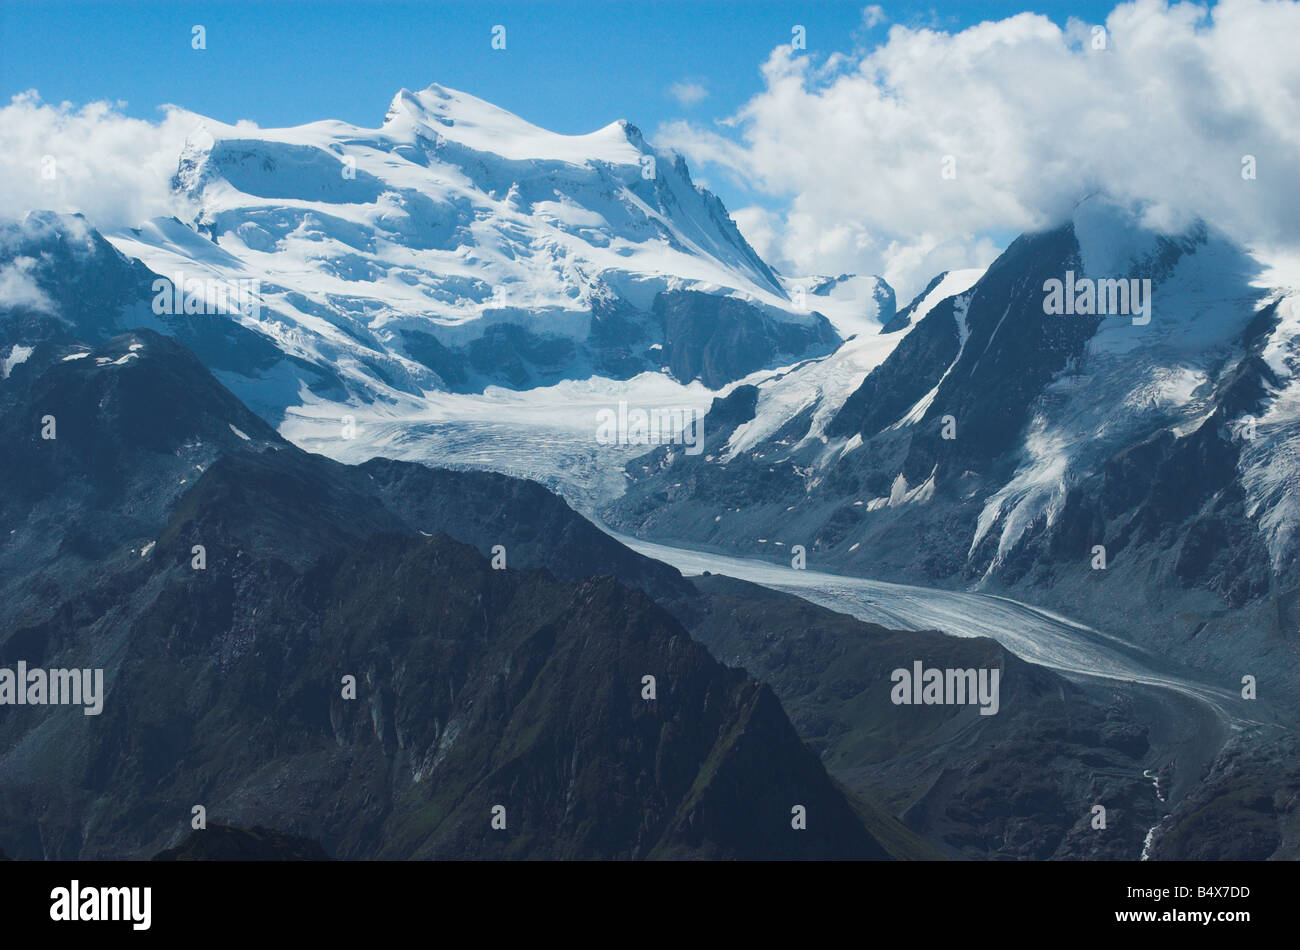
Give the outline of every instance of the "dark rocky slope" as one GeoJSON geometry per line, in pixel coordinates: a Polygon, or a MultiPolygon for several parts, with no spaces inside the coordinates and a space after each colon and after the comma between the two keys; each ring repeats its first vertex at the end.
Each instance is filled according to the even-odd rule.
{"type": "Polygon", "coordinates": [[[71,362],[58,347],[35,354],[1,387],[14,450],[4,465],[5,600],[10,621],[0,642],[0,665],[105,668],[103,714],[85,717],[77,707],[0,706],[0,838],[18,858],[150,856],[188,834],[191,808],[202,804],[214,823],[272,827],[318,842],[335,857],[456,858],[879,858],[930,853],[901,825],[841,790],[798,736],[769,688],[719,663],[650,597],[610,576],[579,577],[589,565],[627,571],[632,583],[682,585],[677,573],[615,546],[565,507],[501,476],[445,475],[385,462],[353,469],[299,451],[256,421],[178,345],[146,330],[114,339],[71,362]],[[445,536],[448,529],[515,551],[510,570],[494,570],[480,551],[445,536]],[[30,437],[51,399],[60,421],[57,440],[30,437]],[[544,558],[575,578],[516,568],[544,558]],[[91,538],[70,558],[60,551],[77,534],[91,538]],[[807,809],[807,830],[790,826],[796,804],[807,809]],[[656,698],[641,698],[645,675],[656,676],[656,698]],[[505,807],[506,829],[490,826],[497,805],[505,807]],[[193,569],[194,545],[204,547],[205,569],[193,569]],[[343,696],[346,676],[355,676],[356,699],[343,696]],[[522,525],[518,545],[505,528],[522,525]]]}
{"type": "Polygon", "coordinates": [[[214,824],[192,833],[177,847],[164,850],[153,857],[153,861],[316,861],[329,860],[329,856],[317,842],[260,827],[247,829],[218,824],[214,824]]]}
{"type": "Polygon", "coordinates": [[[953,638],[934,632],[900,632],[835,613],[796,597],[719,575],[693,579],[710,606],[691,632],[723,662],[738,665],[771,684],[797,728],[830,771],[850,787],[901,816],[906,825],[956,856],[981,859],[1136,859],[1148,828],[1160,817],[1159,804],[1142,772],[1152,759],[1144,711],[1114,690],[1080,687],[1049,670],[1023,662],[991,640],[953,638]],[[915,659],[937,669],[1000,669],[1000,711],[984,717],[972,706],[899,706],[890,702],[891,670],[911,667],[915,659]],[[1092,829],[1092,808],[1099,804],[1107,809],[1107,829],[1092,829]]]}
{"type": "MultiPolygon", "coordinates": [[[[627,533],[745,555],[765,556],[757,538],[804,545],[820,569],[937,587],[969,587],[1004,593],[1066,613],[1222,680],[1237,685],[1243,672],[1267,680],[1279,707],[1294,707],[1298,576],[1293,553],[1271,556],[1267,513],[1243,477],[1248,454],[1261,452],[1242,432],[1244,423],[1265,417],[1280,389],[1264,351],[1279,330],[1277,303],[1260,300],[1247,260],[1198,229],[1178,239],[1156,239],[1154,256],[1136,272],[1154,276],[1154,292],[1182,301],[1157,315],[1149,328],[1132,326],[1123,357],[1090,349],[1100,318],[1094,315],[1045,315],[1043,285],[1069,270],[1082,271],[1074,225],[1018,238],[969,292],[939,302],[867,377],[826,428],[828,441],[804,442],[812,413],[797,412],[774,435],[744,452],[724,453],[732,433],[753,416],[759,393],[739,388],[710,409],[703,454],[671,454],[659,449],[628,464],[628,491],[601,515],[627,533]],[[1160,412],[1142,415],[1129,404],[1167,366],[1193,366],[1203,377],[1194,404],[1204,409],[1186,425],[1160,412]],[[1060,484],[1061,499],[1018,522],[1004,542],[1019,501],[1060,484]],[[1186,303],[1189,285],[1217,281],[1214,301],[1186,303]],[[1105,570],[1093,570],[1094,545],[1106,548],[1105,570]],[[1162,292],[1161,280],[1182,267],[1180,282],[1162,292]],[[1055,418],[1061,430],[1038,431],[1044,418],[1055,418]],[[1199,344],[1186,326],[1218,342],[1199,344]],[[1152,373],[1132,375],[1145,358],[1152,373]]],[[[1279,421],[1264,438],[1290,439],[1279,421]]]]}

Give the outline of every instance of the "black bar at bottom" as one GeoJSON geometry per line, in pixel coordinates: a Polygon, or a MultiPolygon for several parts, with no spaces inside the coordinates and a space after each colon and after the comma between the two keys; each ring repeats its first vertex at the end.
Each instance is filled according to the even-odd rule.
{"type": "Polygon", "coordinates": [[[918,927],[917,936],[969,936],[1030,926],[1071,935],[1130,931],[1145,938],[1199,931],[1225,939],[1294,920],[1294,867],[1280,863],[1140,863],[712,864],[486,863],[0,862],[0,911],[7,934],[38,931],[86,936],[243,937],[290,934],[296,939],[366,937],[408,932],[456,942],[475,933],[494,938],[509,930],[544,938],[555,934],[659,932],[664,939],[703,928],[761,932],[841,922],[865,936],[902,925],[918,927]]]}

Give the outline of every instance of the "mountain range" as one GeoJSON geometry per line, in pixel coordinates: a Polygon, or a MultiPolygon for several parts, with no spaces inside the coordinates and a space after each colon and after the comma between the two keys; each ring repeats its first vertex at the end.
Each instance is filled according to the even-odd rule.
{"type": "Polygon", "coordinates": [[[22,859],[206,854],[187,834],[194,804],[234,831],[213,853],[322,853],[341,858],[1086,858],[1284,856],[1296,850],[1296,797],[1263,793],[1295,750],[1300,313],[1295,282],[1202,222],[1168,234],[1102,193],[1081,198],[1068,219],[1018,238],[988,267],[939,273],[904,307],[877,275],[785,276],[764,262],[679,156],[654,148],[626,121],[580,136],[554,135],[468,94],[438,86],[398,93],[377,129],[329,121],[283,130],[196,120],[169,184],[175,215],[102,232],[82,216],[38,209],[0,227],[0,457],[0,664],[104,667],[109,688],[102,717],[0,706],[0,847],[22,859]],[[1195,687],[1181,693],[1105,671],[1062,671],[963,628],[868,622],[738,578],[684,574],[623,544],[603,527],[689,551],[1024,602],[1195,687]],[[924,654],[941,667],[1000,669],[1004,696],[997,716],[948,706],[901,711],[889,698],[889,674],[924,654]],[[701,451],[598,437],[597,414],[619,407],[700,415],[701,451]],[[1106,802],[1113,834],[1097,835],[1092,806],[1106,802]],[[1050,305],[1054,281],[1070,305],[1050,305]]]}
{"type": "Polygon", "coordinates": [[[1096,197],[1080,204],[1070,223],[1016,240],[986,271],[941,275],[880,334],[900,338],[849,394],[823,385],[824,370],[839,354],[719,395],[705,419],[706,446],[693,457],[662,448],[627,465],[628,489],[602,511],[608,522],[630,533],[763,557],[781,553],[773,545],[803,544],[819,569],[911,582],[1006,593],[1048,606],[1219,676],[1228,688],[1248,674],[1268,680],[1282,702],[1294,697],[1297,528],[1296,460],[1300,309],[1292,289],[1268,287],[1260,267],[1243,251],[1201,225],[1174,237],[1142,230],[1124,210],[1096,197]],[[1150,279],[1152,311],[1147,324],[1130,314],[1045,315],[1044,285],[1069,273],[1084,279],[1150,279]]]}

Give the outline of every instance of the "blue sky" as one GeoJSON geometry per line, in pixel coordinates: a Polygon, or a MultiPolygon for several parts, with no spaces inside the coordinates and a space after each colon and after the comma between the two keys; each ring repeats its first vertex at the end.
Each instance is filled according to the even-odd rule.
{"type": "Polygon", "coordinates": [[[987,266],[1017,234],[1059,223],[1085,194],[1102,192],[1141,215],[1145,225],[1176,232],[1199,217],[1239,241],[1287,256],[1295,246],[1300,65],[1293,48],[1300,31],[1300,0],[1231,0],[1211,5],[1165,0],[986,0],[937,4],[932,0],[881,0],[879,23],[864,18],[867,2],[723,2],[542,0],[474,3],[205,2],[40,3],[0,0],[0,215],[22,215],[38,199],[63,211],[78,211],[109,230],[178,211],[168,185],[191,120],[179,114],[164,122],[164,103],[230,123],[246,118],[268,128],[332,118],[375,128],[397,90],[439,83],[472,93],[557,133],[585,133],[627,118],[657,144],[686,153],[696,180],[718,194],[758,253],[785,274],[880,274],[906,299],[942,270],[987,266]],[[46,154],[60,156],[62,172],[54,198],[34,195],[29,183],[46,154]],[[679,83],[696,84],[707,94],[683,103],[669,93],[679,83]],[[806,27],[807,50],[789,55],[792,25],[806,27]],[[867,82],[854,67],[883,46],[867,82]],[[206,26],[206,50],[190,49],[193,25],[206,26]],[[507,27],[506,50],[491,48],[493,25],[507,27]],[[1242,177],[1244,155],[1258,165],[1258,179],[1242,177]],[[120,103],[119,111],[79,108],[96,102],[120,103]],[[745,124],[720,124],[747,106],[745,124]],[[1089,26],[1107,24],[1098,46],[1089,26]],[[837,69],[817,68],[838,52],[837,69]],[[1020,16],[1027,8],[1055,24],[1020,16]]]}
{"type": "MultiPolygon", "coordinates": [[[[758,68],[775,46],[789,42],[792,24],[805,25],[811,54],[847,51],[884,41],[890,22],[955,30],[986,19],[999,19],[1025,9],[1017,2],[881,3],[886,21],[868,30],[863,23],[864,2],[570,2],[460,3],[220,2],[36,3],[6,0],[0,6],[0,93],[5,98],[32,88],[47,102],[123,101],[126,115],[155,119],[159,105],[170,102],[226,122],[248,118],[264,126],[291,125],[329,117],[377,127],[394,92],[438,82],[480,96],[555,132],[583,133],[625,117],[652,137],[659,124],[684,117],[703,124],[729,115],[763,87],[758,68]],[[687,107],[668,92],[682,82],[703,86],[708,96],[687,107]],[[191,50],[191,27],[205,25],[207,50],[191,50]],[[506,50],[491,49],[491,28],[506,25],[506,50]]],[[[1063,24],[1068,16],[1100,23],[1113,4],[1076,0],[1028,5],[1063,24]]],[[[754,199],[734,182],[719,179],[708,182],[733,207],[754,199]]]]}

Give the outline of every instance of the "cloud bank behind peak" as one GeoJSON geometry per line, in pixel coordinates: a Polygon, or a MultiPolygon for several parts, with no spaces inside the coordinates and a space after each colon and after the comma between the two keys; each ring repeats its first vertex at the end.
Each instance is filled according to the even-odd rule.
{"type": "Polygon", "coordinates": [[[1044,227],[1064,218],[1079,199],[1098,190],[1139,210],[1147,226],[1178,231],[1198,217],[1263,252],[1295,248],[1300,190],[1300,60],[1293,52],[1300,29],[1300,3],[1269,0],[1224,0],[1212,7],[1141,0],[1116,7],[1102,26],[1071,21],[1062,29],[1042,15],[1025,13],[951,33],[893,25],[882,45],[848,54],[817,55],[778,46],[762,66],[763,90],[715,128],[682,121],[660,128],[657,141],[681,151],[696,165],[721,167],[759,196],[755,207],[738,210],[737,218],[778,268],[791,273],[882,273],[905,299],[939,270],[988,265],[1007,234],[1044,227]],[[1243,177],[1243,162],[1253,165],[1254,179],[1243,177]]]}

